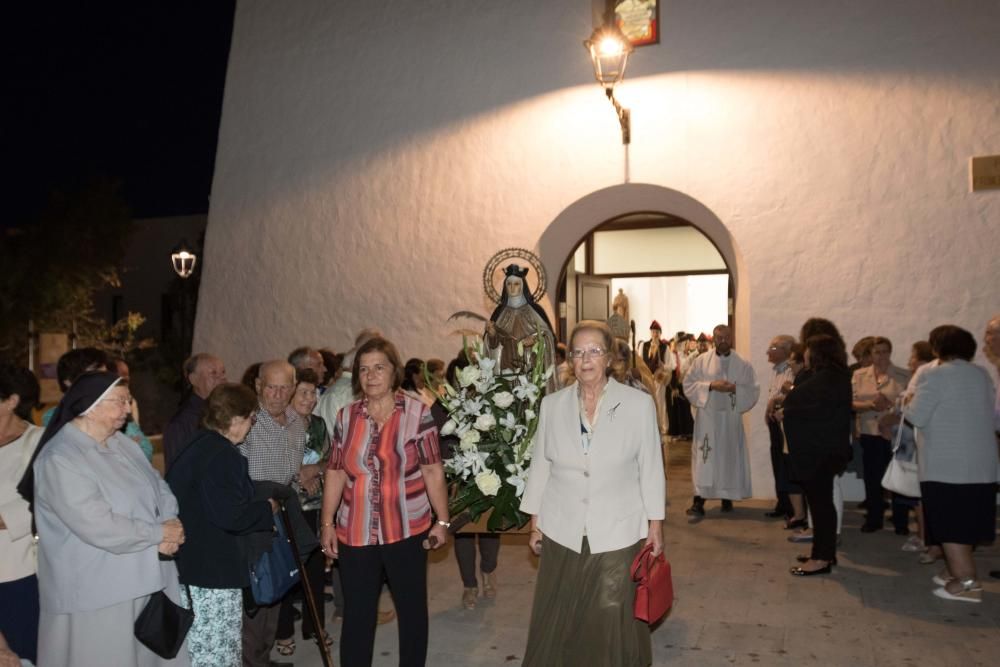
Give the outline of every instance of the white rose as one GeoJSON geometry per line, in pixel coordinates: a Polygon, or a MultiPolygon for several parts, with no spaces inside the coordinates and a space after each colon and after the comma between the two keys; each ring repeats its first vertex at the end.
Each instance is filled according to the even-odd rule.
{"type": "Polygon", "coordinates": [[[535,418],[536,414],[534,410],[533,410],[529,408],[525,410],[525,418],[529,421],[530,421],[535,418]]]}
{"type": "Polygon", "coordinates": [[[496,424],[496,418],[490,413],[486,413],[477,418],[474,425],[477,430],[485,432],[493,428],[496,424]]]}
{"type": "Polygon", "coordinates": [[[458,370],[457,375],[459,383],[462,387],[467,387],[478,380],[480,376],[479,369],[475,366],[469,366],[458,370]]]}
{"type": "Polygon", "coordinates": [[[455,432],[457,425],[453,419],[449,419],[442,427],[440,433],[441,436],[447,436],[452,434],[455,432]]]}
{"type": "Polygon", "coordinates": [[[495,394],[492,399],[494,404],[501,409],[505,409],[514,403],[514,396],[509,392],[503,391],[495,394]]]}
{"type": "Polygon", "coordinates": [[[495,472],[491,471],[484,471],[476,475],[475,480],[477,486],[484,495],[491,496],[497,495],[501,485],[501,480],[495,472]]]}
{"type": "Polygon", "coordinates": [[[473,429],[470,429],[461,435],[460,444],[461,449],[466,451],[471,450],[475,450],[477,444],[480,440],[480,436],[479,432],[473,429]]]}

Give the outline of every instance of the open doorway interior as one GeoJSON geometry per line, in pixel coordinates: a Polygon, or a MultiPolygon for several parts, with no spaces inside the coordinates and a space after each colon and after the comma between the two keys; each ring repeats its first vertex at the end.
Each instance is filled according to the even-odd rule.
{"type": "Polygon", "coordinates": [[[665,213],[633,213],[607,221],[586,234],[564,267],[559,296],[559,339],[565,342],[575,323],[583,319],[608,320],[616,297],[625,296],[629,305],[626,320],[634,324],[634,344],[648,339],[650,323],[655,320],[660,324],[665,338],[672,338],[679,332],[710,335],[713,327],[721,323],[732,324],[733,301],[732,280],[725,261],[710,239],[686,220],[665,213]]]}
{"type": "Polygon", "coordinates": [[[611,278],[611,293],[616,296],[621,292],[630,300],[630,319],[636,321],[637,341],[647,337],[649,326],[654,320],[660,324],[665,338],[671,338],[678,332],[710,334],[716,325],[728,322],[729,274],[704,275],[611,278]]]}

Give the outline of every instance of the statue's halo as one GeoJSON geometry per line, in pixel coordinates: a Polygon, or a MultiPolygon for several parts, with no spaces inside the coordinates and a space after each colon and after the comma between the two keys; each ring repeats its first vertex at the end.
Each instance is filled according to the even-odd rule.
{"type": "Polygon", "coordinates": [[[526,283],[532,278],[537,282],[531,293],[534,300],[537,304],[546,292],[546,274],[544,266],[539,258],[531,251],[521,248],[507,248],[495,253],[484,268],[483,277],[483,285],[484,291],[488,298],[495,303],[499,303],[501,298],[501,290],[497,290],[497,285],[502,283],[507,262],[517,259],[528,263],[535,270],[526,277],[526,283]]]}

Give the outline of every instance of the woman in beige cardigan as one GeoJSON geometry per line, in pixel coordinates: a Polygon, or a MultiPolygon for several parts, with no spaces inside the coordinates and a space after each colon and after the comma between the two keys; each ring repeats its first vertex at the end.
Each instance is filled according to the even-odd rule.
{"type": "Polygon", "coordinates": [[[665,482],[655,408],[650,395],[623,385],[608,376],[611,333],[605,323],[583,320],[572,332],[569,352],[577,383],[543,398],[527,485],[521,503],[521,510],[532,515],[529,545],[541,558],[524,661],[525,667],[594,664],[609,666],[651,664],[650,628],[633,617],[635,587],[629,580],[631,563],[644,544],[651,544],[656,555],[662,551],[662,523],[665,512],[665,482]]]}

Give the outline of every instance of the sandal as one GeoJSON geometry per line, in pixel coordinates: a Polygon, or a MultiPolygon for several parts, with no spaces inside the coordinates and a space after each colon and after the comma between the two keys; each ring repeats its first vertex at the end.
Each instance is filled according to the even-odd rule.
{"type": "Polygon", "coordinates": [[[790,519],[785,523],[784,530],[791,530],[808,527],[808,518],[805,517],[800,519],[790,519]]]}
{"type": "Polygon", "coordinates": [[[948,590],[946,585],[934,590],[933,594],[939,598],[956,601],[960,601],[974,603],[981,603],[983,587],[976,580],[971,578],[962,580],[952,580],[949,584],[958,584],[959,589],[953,593],[948,590]]]}
{"type": "MultiPolygon", "coordinates": [[[[324,641],[325,645],[328,647],[332,646],[334,642],[330,634],[324,631],[323,633],[324,641]]],[[[312,634],[304,638],[311,641],[316,639],[316,634],[312,634]]]]}
{"type": "Polygon", "coordinates": [[[278,652],[281,656],[292,656],[296,650],[296,643],[294,638],[286,640],[276,640],[275,645],[278,652]]]}

